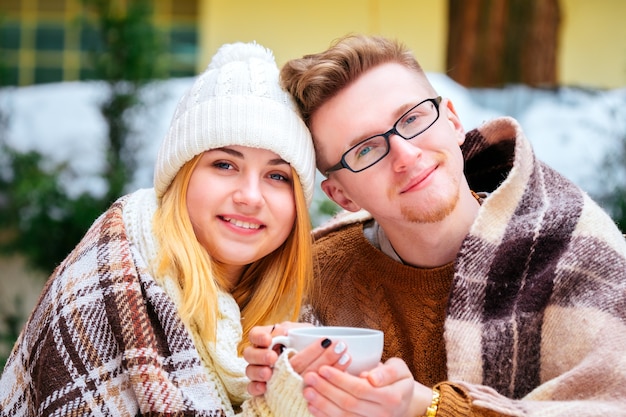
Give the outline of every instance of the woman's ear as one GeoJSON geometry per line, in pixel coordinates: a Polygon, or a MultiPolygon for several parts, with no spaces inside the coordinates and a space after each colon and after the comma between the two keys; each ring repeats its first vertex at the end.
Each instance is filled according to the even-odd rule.
{"type": "Polygon", "coordinates": [[[322,181],[321,186],[322,189],[329,198],[345,210],[353,212],[360,210],[360,207],[353,202],[348,196],[340,185],[339,186],[335,180],[329,178],[322,181]]]}

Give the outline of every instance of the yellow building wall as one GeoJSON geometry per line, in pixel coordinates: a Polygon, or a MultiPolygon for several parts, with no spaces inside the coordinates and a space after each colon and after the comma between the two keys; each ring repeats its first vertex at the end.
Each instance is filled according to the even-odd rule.
{"type": "MultiPolygon", "coordinates": [[[[202,71],[219,46],[229,42],[254,40],[273,50],[279,65],[292,58],[323,50],[335,39],[351,32],[379,34],[401,40],[411,48],[426,71],[445,73],[445,59],[447,36],[447,0],[199,0],[201,54],[198,71],[202,71]]],[[[626,0],[560,0],[562,19],[559,56],[558,79],[561,84],[607,88],[626,87],[626,15],[626,0]]]]}
{"type": "Polygon", "coordinates": [[[378,34],[399,39],[415,51],[421,63],[427,71],[440,71],[445,62],[447,6],[447,0],[409,0],[405,1],[383,0],[200,0],[200,49],[203,55],[200,60],[203,69],[220,45],[228,42],[253,40],[273,50],[278,64],[282,65],[286,60],[326,49],[333,40],[351,32],[378,34]]]}
{"type": "Polygon", "coordinates": [[[559,60],[559,74],[561,83],[567,85],[579,85],[605,88],[626,87],[626,0],[560,0],[562,9],[562,27],[561,44],[559,60]]]}

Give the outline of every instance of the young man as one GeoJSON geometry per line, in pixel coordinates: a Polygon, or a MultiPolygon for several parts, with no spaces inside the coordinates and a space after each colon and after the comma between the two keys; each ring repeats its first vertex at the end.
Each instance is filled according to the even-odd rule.
{"type": "MultiPolygon", "coordinates": [[[[515,119],[496,119],[466,134],[450,100],[438,96],[410,52],[397,43],[378,37],[352,36],[343,39],[324,52],[288,62],[281,72],[283,86],[294,96],[314,138],[318,169],[328,177],[321,186],[329,197],[347,211],[314,232],[317,278],[306,319],[317,324],[372,327],[385,330],[385,363],[359,378],[326,366],[304,375],[304,396],[313,415],[457,416],[626,415],[626,240],[611,220],[583,191],[537,159],[515,119]]],[[[276,355],[263,349],[249,349],[246,353],[251,394],[261,393],[276,355]]],[[[269,345],[269,328],[258,328],[250,334],[251,342],[261,348],[269,345]]],[[[302,355],[295,355],[291,362],[304,360],[302,355]]]]}

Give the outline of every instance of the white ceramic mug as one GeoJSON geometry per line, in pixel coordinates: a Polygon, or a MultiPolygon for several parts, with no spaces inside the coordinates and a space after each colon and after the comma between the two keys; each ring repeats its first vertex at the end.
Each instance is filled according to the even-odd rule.
{"type": "Polygon", "coordinates": [[[277,336],[273,338],[271,346],[280,345],[300,351],[312,343],[318,342],[323,338],[327,338],[333,341],[343,341],[347,346],[347,352],[351,358],[351,363],[347,369],[348,372],[354,375],[358,375],[363,371],[367,371],[373,369],[380,361],[383,349],[384,335],[382,331],[373,329],[365,328],[334,326],[321,326],[319,327],[301,327],[290,329],[286,336],[277,336]]]}

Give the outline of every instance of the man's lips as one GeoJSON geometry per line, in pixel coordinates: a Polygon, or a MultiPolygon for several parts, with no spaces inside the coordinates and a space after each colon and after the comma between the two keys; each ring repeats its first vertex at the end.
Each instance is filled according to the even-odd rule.
{"type": "Polygon", "coordinates": [[[405,193],[413,190],[419,187],[424,181],[428,179],[431,175],[437,168],[439,164],[434,164],[426,169],[422,170],[418,175],[410,179],[406,185],[400,189],[400,194],[405,193]]]}

